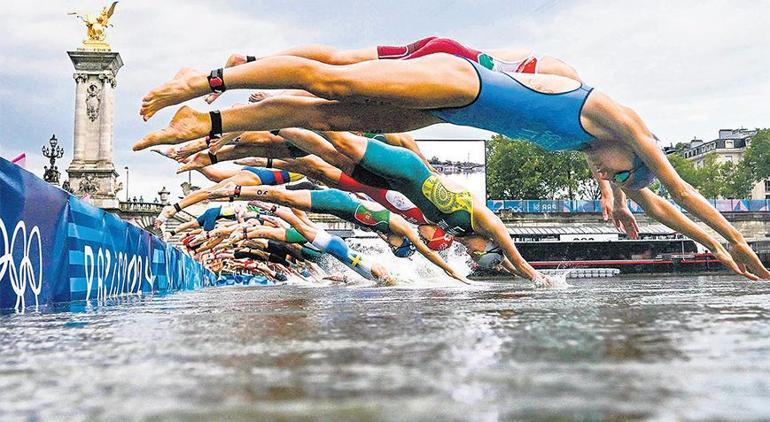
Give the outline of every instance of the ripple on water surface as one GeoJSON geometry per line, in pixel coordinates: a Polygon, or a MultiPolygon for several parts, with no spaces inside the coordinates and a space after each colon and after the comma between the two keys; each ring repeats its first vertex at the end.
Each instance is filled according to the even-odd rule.
{"type": "Polygon", "coordinates": [[[0,315],[0,418],[83,419],[211,419],[250,419],[257,416],[323,419],[463,419],[484,420],[555,416],[586,418],[617,417],[719,419],[770,419],[770,363],[770,283],[748,283],[732,277],[621,278],[573,281],[571,289],[533,290],[523,283],[491,282],[475,288],[414,288],[406,289],[274,286],[215,288],[164,296],[127,299],[109,306],[91,307],[76,305],[80,311],[0,315]]]}

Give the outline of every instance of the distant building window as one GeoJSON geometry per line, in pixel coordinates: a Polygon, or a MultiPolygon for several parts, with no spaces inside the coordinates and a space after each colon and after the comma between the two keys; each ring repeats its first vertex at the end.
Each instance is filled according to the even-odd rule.
{"type": "Polygon", "coordinates": [[[733,148],[734,146],[734,144],[732,140],[727,140],[725,143],[725,148],[733,148]]]}
{"type": "Polygon", "coordinates": [[[766,192],[770,192],[770,180],[765,180],[765,190],[766,192]]]}

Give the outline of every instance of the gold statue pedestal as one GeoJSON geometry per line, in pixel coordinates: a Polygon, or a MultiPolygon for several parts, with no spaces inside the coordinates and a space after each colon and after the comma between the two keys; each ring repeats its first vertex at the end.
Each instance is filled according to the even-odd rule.
{"type": "Polygon", "coordinates": [[[105,41],[92,40],[88,39],[83,39],[83,47],[76,48],[79,51],[111,51],[110,45],[105,41]]]}

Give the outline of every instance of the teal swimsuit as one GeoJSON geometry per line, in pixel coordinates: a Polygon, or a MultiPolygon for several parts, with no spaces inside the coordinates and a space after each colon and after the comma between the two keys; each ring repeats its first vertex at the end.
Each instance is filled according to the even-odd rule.
{"type": "Polygon", "coordinates": [[[474,232],[472,221],[473,211],[473,205],[472,196],[468,190],[457,192],[450,191],[441,182],[440,178],[431,171],[414,152],[404,148],[392,146],[376,140],[368,139],[366,151],[359,165],[377,175],[385,178],[392,189],[402,193],[422,211],[426,218],[440,227],[449,234],[463,236],[474,232]]]}
{"type": "Polygon", "coordinates": [[[348,193],[335,189],[326,189],[328,190],[310,191],[311,201],[311,211],[314,212],[334,215],[349,222],[365,226],[377,231],[387,234],[391,233],[390,226],[390,211],[383,209],[374,211],[366,208],[362,202],[356,199],[348,193]]]}
{"type": "Polygon", "coordinates": [[[462,107],[427,110],[431,114],[449,123],[485,129],[504,135],[512,139],[519,139],[532,142],[549,151],[568,150],[581,150],[596,139],[584,129],[580,121],[581,110],[593,88],[583,85],[569,92],[553,94],[538,92],[526,86],[508,74],[490,70],[472,61],[467,60],[476,70],[479,80],[479,92],[476,99],[468,105],[462,107]]]}

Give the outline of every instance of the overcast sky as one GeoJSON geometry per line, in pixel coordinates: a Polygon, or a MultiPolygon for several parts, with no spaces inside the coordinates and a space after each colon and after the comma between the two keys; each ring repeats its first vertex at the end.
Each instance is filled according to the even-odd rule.
{"type": "MultiPolygon", "coordinates": [[[[140,99],[151,88],[169,78],[183,65],[207,70],[221,65],[230,51],[258,55],[301,44],[320,43],[343,48],[358,48],[380,44],[404,44],[431,34],[452,37],[478,49],[523,46],[558,57],[573,65],[587,82],[638,111],[664,143],[715,137],[719,128],[770,126],[770,29],[770,1],[559,1],[555,0],[451,1],[286,1],[122,0],[118,5],[108,36],[114,50],[121,53],[125,65],[118,74],[115,125],[115,164],[123,175],[126,164],[131,170],[131,194],[152,198],[163,184],[177,194],[185,176],[173,176],[174,163],[151,152],[132,153],[129,146],[145,134],[168,123],[174,107],[160,113],[146,124],[137,116],[140,99]]],[[[97,12],[108,0],[2,2],[0,48],[0,155],[7,157],[26,150],[30,170],[41,175],[44,160],[39,149],[55,133],[67,150],[61,169],[69,163],[72,153],[74,88],[73,69],[65,51],[77,48],[84,35],[84,26],[66,12],[77,10],[97,12]]],[[[441,124],[415,133],[422,138],[474,138],[487,136],[485,132],[441,124]]],[[[479,160],[480,148],[441,147],[441,157],[479,160]]],[[[217,106],[246,101],[247,91],[233,91],[220,98],[217,106]]],[[[197,109],[206,108],[201,99],[190,102],[197,109]]],[[[439,154],[432,145],[425,154],[439,154]]]]}

